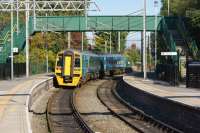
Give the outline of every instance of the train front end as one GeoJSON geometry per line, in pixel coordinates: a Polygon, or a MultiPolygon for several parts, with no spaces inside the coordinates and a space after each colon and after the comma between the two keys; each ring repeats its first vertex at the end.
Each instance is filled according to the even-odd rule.
{"type": "Polygon", "coordinates": [[[72,50],[68,50],[63,52],[62,52],[57,55],[56,65],[55,70],[56,79],[59,86],[68,86],[75,87],[79,85],[80,83],[82,74],[81,63],[80,53],[72,50]]]}

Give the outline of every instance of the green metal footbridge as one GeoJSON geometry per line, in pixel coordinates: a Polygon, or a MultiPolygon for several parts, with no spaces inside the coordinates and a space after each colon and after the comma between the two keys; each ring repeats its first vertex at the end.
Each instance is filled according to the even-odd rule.
{"type": "MultiPolygon", "coordinates": [[[[45,31],[54,32],[80,32],[101,31],[143,31],[143,16],[88,16],[87,21],[87,28],[86,25],[86,21],[84,16],[41,16],[35,18],[35,21],[33,17],[30,17],[29,22],[29,34],[31,35],[36,32],[41,32],[45,31]],[[34,21],[36,22],[34,27],[34,21]]],[[[176,51],[176,46],[180,43],[185,43],[180,45],[185,45],[189,48],[192,53],[197,53],[198,49],[196,42],[190,38],[184,25],[180,17],[168,17],[158,16],[156,24],[155,21],[155,16],[147,16],[146,21],[146,30],[152,32],[156,30],[162,34],[163,39],[163,43],[166,47],[167,51],[176,51]]],[[[5,63],[8,59],[10,55],[10,24],[7,24],[0,32],[0,63],[5,63]]],[[[25,45],[25,24],[20,22],[20,31],[21,32],[17,33],[16,28],[16,23],[14,23],[14,47],[18,48],[19,52],[23,50],[25,45]]]]}
{"type": "MultiPolygon", "coordinates": [[[[141,16],[88,16],[87,21],[87,28],[86,25],[86,21],[84,16],[51,16],[45,17],[47,16],[41,16],[35,18],[35,21],[33,17],[30,17],[29,22],[29,35],[31,35],[37,32],[49,31],[50,32],[80,32],[101,31],[143,31],[143,17],[141,16]],[[34,21],[36,22],[34,27],[34,21]]],[[[10,45],[11,41],[10,36],[10,24],[7,24],[0,32],[0,63],[4,63],[9,59],[10,53],[10,45]]],[[[15,20],[14,27],[14,47],[18,48],[19,52],[23,50],[25,45],[26,38],[25,33],[25,24],[21,22],[19,26],[20,31],[18,34],[16,29],[17,27],[16,22],[15,20]]],[[[153,16],[147,16],[146,24],[146,29],[147,31],[151,31],[160,30],[160,28],[155,29],[155,17],[153,16]]],[[[157,24],[156,27],[158,27],[161,22],[163,18],[163,17],[159,16],[157,20],[157,24]]]]}
{"type": "MultiPolygon", "coordinates": [[[[3,27],[0,32],[0,63],[4,63],[8,61],[11,54],[11,62],[13,61],[13,57],[11,53],[11,43],[14,47],[19,49],[19,52],[23,51],[25,47],[25,42],[27,43],[26,52],[26,72],[28,77],[28,71],[29,66],[28,57],[28,37],[36,32],[48,31],[65,32],[77,32],[100,31],[143,31],[143,16],[88,16],[87,13],[89,5],[97,6],[94,2],[86,0],[76,1],[46,1],[26,0],[22,1],[0,1],[0,12],[12,12],[10,13],[16,12],[18,17],[21,11],[26,13],[26,24],[22,22],[16,21],[12,27],[13,34],[11,35],[10,31],[11,24],[8,24],[3,27]],[[84,12],[86,16],[44,16],[36,17],[36,12],[46,12],[48,11],[52,12],[63,11],[73,11],[84,12]],[[29,12],[32,12],[33,17],[29,17],[29,12]],[[19,33],[17,30],[15,30],[21,28],[19,33]]],[[[165,51],[175,52],[177,50],[177,46],[186,47],[193,56],[197,55],[198,49],[196,41],[191,38],[186,27],[182,18],[178,17],[164,17],[160,16],[158,17],[150,16],[146,16],[146,22],[145,20],[146,27],[146,31],[158,31],[163,43],[161,47],[165,51]]],[[[176,57],[173,57],[172,60],[176,62],[176,57]]],[[[11,67],[12,71],[14,69],[11,67]]]]}

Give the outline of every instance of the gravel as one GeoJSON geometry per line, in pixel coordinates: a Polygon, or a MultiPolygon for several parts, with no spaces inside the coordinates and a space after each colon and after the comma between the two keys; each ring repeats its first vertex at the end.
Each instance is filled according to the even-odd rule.
{"type": "Polygon", "coordinates": [[[80,89],[77,92],[76,98],[75,100],[77,109],[78,109],[81,114],[83,118],[87,123],[95,132],[108,133],[134,133],[135,131],[130,127],[122,121],[111,114],[111,113],[100,101],[97,97],[97,90],[98,86],[105,82],[105,80],[100,80],[96,81],[91,81],[89,82],[80,89]]]}
{"type": "Polygon", "coordinates": [[[43,93],[41,93],[41,94],[33,104],[31,108],[32,113],[31,111],[30,113],[31,117],[31,124],[33,133],[49,133],[48,125],[47,123],[46,112],[48,100],[52,94],[56,91],[58,90],[56,88],[52,88],[47,91],[43,91],[43,93]]]}

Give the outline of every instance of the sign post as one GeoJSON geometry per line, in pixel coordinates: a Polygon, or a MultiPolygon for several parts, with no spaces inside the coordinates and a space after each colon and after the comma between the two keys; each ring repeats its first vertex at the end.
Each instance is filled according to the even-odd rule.
{"type": "MultiPolygon", "coordinates": [[[[178,53],[176,52],[161,52],[161,56],[178,56],[178,53]]],[[[176,84],[177,78],[177,74],[176,71],[177,73],[176,69],[176,65],[174,65],[174,86],[176,84]]]]}

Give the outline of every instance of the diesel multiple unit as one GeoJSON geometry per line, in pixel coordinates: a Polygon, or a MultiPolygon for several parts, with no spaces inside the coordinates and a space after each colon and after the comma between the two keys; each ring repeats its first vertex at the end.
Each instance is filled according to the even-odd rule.
{"type": "Polygon", "coordinates": [[[126,68],[128,63],[127,59],[123,56],[119,54],[112,54],[100,55],[89,52],[81,52],[74,50],[66,50],[59,53],[58,53],[56,61],[55,70],[55,79],[59,86],[77,86],[88,81],[88,80],[93,79],[101,78],[105,75],[112,75],[116,72],[124,72],[126,68]]]}

